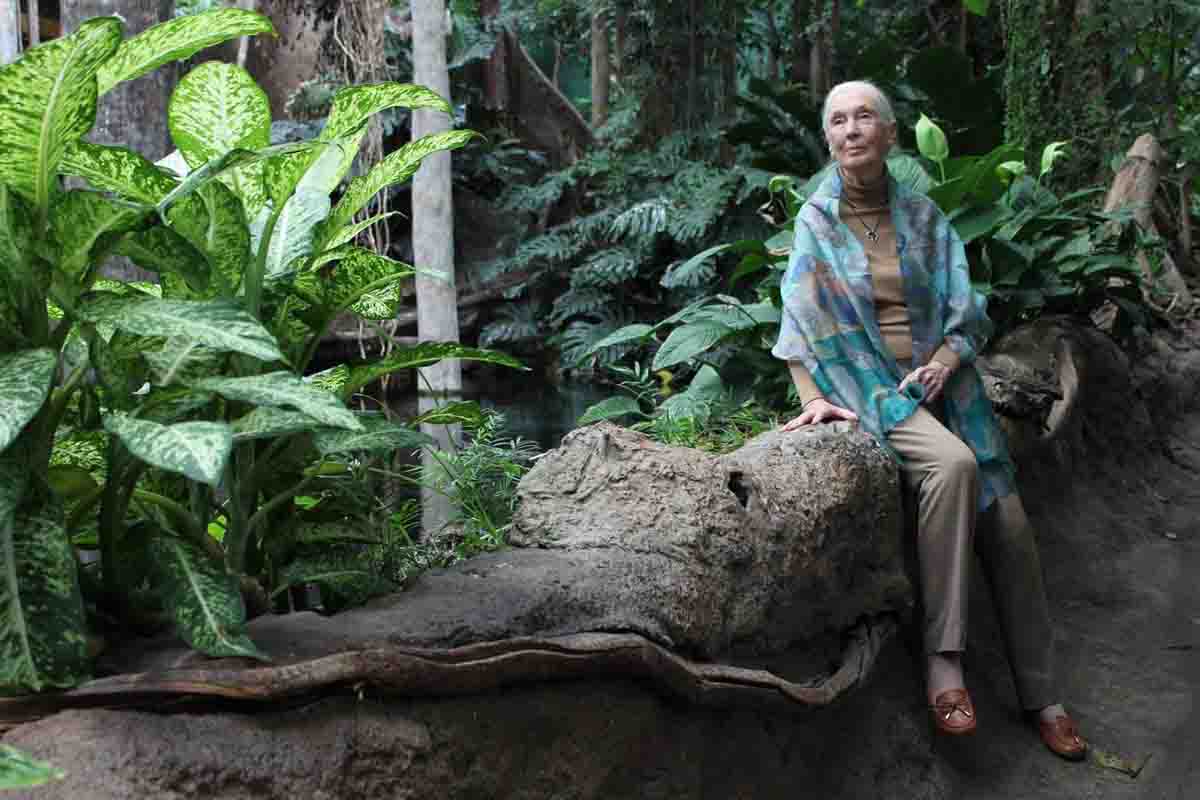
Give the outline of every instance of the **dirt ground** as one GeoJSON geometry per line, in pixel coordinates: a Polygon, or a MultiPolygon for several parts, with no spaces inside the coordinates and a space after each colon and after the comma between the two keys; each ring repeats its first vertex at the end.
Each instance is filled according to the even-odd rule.
{"type": "Polygon", "coordinates": [[[1200,567],[1200,413],[1192,413],[1179,420],[1168,433],[1165,452],[1129,454],[1124,467],[1081,477],[1069,487],[1025,484],[1022,491],[1040,535],[1043,562],[1055,624],[1064,700],[1093,746],[1087,763],[1073,764],[1051,757],[1020,717],[989,605],[983,596],[973,597],[971,653],[968,658],[968,683],[978,708],[981,729],[966,741],[937,740],[933,745],[964,791],[958,796],[985,799],[1035,798],[1185,800],[1200,798],[1200,567]]]}

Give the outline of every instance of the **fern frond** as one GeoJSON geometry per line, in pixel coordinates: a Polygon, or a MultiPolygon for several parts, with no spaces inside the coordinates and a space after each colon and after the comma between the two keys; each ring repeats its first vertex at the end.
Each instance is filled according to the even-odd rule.
{"type": "Polygon", "coordinates": [[[572,318],[600,311],[613,303],[613,297],[609,292],[596,288],[582,288],[578,289],[569,289],[558,297],[555,301],[548,320],[553,327],[560,327],[572,318]]]}
{"type": "Polygon", "coordinates": [[[540,337],[543,332],[539,310],[536,303],[528,301],[521,303],[513,303],[500,307],[497,312],[498,319],[485,326],[479,336],[479,346],[490,347],[498,343],[526,341],[540,337]]]}
{"type": "MultiPolygon", "coordinates": [[[[554,341],[560,348],[560,365],[564,371],[575,369],[580,360],[586,357],[592,346],[618,329],[634,322],[636,318],[632,310],[627,308],[614,309],[609,308],[592,320],[574,320],[567,327],[554,341]]],[[[630,343],[602,349],[591,355],[590,362],[596,366],[602,366],[616,363],[638,345],[630,343]]]]}
{"type": "Polygon", "coordinates": [[[610,225],[609,232],[611,237],[618,240],[628,237],[647,237],[667,231],[672,204],[664,197],[658,197],[638,203],[619,214],[610,225]]]}
{"type": "Polygon", "coordinates": [[[614,247],[596,253],[574,269],[571,275],[571,285],[573,289],[598,288],[616,286],[636,277],[641,260],[634,251],[624,247],[614,247]]]}

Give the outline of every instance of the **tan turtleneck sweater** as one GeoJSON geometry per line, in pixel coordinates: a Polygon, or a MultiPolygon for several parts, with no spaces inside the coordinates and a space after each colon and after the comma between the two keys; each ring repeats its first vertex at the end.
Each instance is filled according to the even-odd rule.
{"type": "MultiPolygon", "coordinates": [[[[844,175],[842,198],[839,205],[839,216],[858,239],[867,257],[872,279],[876,316],[884,342],[898,361],[908,361],[913,359],[911,329],[896,241],[896,233],[887,202],[887,179],[884,173],[877,182],[870,184],[856,184],[844,175]],[[875,231],[879,239],[872,242],[868,236],[869,229],[875,231]]],[[[799,362],[791,361],[789,365],[801,402],[805,403],[822,396],[807,369],[799,362]]],[[[931,357],[954,370],[959,366],[959,356],[944,343],[931,357]]]]}

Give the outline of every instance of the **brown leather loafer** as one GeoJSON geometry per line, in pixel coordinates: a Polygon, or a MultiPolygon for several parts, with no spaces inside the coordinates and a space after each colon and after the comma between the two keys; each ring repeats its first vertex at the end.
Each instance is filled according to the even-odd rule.
{"type": "Polygon", "coordinates": [[[1087,742],[1080,736],[1077,724],[1070,716],[1060,715],[1051,723],[1039,721],[1038,726],[1041,739],[1048,749],[1056,755],[1062,758],[1073,761],[1079,761],[1085,758],[1087,750],[1087,742]]]}
{"type": "Polygon", "coordinates": [[[953,735],[962,735],[975,732],[977,724],[975,710],[968,692],[964,689],[952,689],[938,694],[930,708],[935,728],[942,733],[953,735]]]}

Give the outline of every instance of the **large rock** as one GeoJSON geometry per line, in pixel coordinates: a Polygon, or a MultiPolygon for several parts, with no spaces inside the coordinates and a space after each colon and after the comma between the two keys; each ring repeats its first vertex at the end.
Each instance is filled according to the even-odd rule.
{"type": "Polygon", "coordinates": [[[870,437],[841,424],[792,433],[770,432],[725,457],[657,443],[641,434],[604,422],[568,434],[559,448],[545,456],[522,481],[511,540],[516,546],[550,549],[562,563],[555,577],[567,579],[562,600],[590,630],[635,630],[678,649],[712,658],[732,652],[771,653],[853,623],[857,618],[902,606],[908,597],[900,550],[903,523],[896,466],[870,437]]]}

